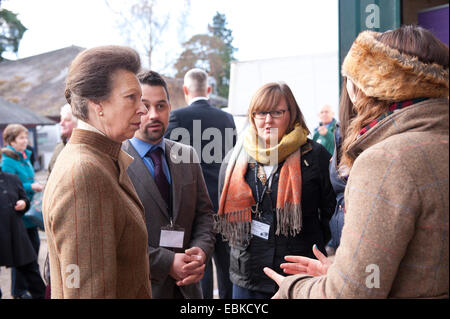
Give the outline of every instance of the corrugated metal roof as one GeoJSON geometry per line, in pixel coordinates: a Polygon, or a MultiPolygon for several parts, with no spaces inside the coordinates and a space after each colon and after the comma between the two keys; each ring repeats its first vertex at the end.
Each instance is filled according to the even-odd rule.
{"type": "Polygon", "coordinates": [[[5,126],[9,124],[36,125],[52,125],[57,123],[47,118],[34,113],[31,111],[19,105],[6,100],[0,97],[0,126],[5,126]]]}

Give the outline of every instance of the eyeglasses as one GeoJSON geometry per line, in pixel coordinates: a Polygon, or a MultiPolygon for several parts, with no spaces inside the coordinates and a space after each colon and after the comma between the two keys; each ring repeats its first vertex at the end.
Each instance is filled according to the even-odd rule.
{"type": "Polygon", "coordinates": [[[269,113],[272,118],[281,118],[284,114],[284,113],[288,111],[289,110],[273,110],[275,111],[265,112],[253,112],[252,114],[255,119],[265,119],[269,113]]]}

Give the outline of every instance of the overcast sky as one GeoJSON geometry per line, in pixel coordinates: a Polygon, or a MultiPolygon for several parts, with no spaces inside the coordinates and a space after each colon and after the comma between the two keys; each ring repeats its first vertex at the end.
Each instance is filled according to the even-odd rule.
{"type": "MultiPolygon", "coordinates": [[[[234,56],[240,61],[291,56],[322,52],[338,52],[338,0],[330,0],[191,0],[190,14],[187,19],[187,26],[184,30],[184,40],[188,40],[192,35],[207,32],[207,26],[217,11],[226,15],[229,29],[233,31],[233,44],[238,50],[234,56]]],[[[117,27],[117,15],[113,14],[103,0],[1,0],[1,6],[19,14],[19,18],[28,29],[21,42],[17,58],[22,58],[74,45],[88,48],[100,45],[111,44],[127,45],[126,39],[117,27]]],[[[157,50],[155,59],[170,56],[178,56],[182,49],[179,43],[180,33],[175,29],[176,19],[174,18],[169,21],[173,28],[165,36],[164,46],[157,50]]],[[[170,6],[171,17],[175,17],[176,9],[181,7],[182,0],[163,0],[160,6],[170,6]]],[[[110,0],[113,6],[126,5],[130,1],[110,0]]],[[[155,70],[162,62],[155,61],[155,70]]],[[[11,59],[16,59],[16,55],[7,55],[11,59]]]]}

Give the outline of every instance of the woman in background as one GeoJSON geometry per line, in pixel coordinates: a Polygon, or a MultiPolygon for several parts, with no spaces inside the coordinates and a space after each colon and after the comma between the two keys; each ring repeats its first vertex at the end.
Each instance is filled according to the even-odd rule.
{"type": "MultiPolygon", "coordinates": [[[[16,275],[23,277],[31,296],[25,296],[29,298],[40,299],[44,298],[45,285],[40,275],[39,268],[37,265],[37,254],[31,242],[21,217],[30,207],[30,201],[24,189],[20,180],[16,175],[3,172],[0,167],[0,266],[12,267],[16,267],[16,275]]],[[[0,149],[0,161],[2,158],[2,152],[0,149]]]]}
{"type": "MultiPolygon", "coordinates": [[[[8,173],[16,175],[20,180],[28,198],[31,202],[35,193],[43,191],[43,185],[34,181],[34,169],[30,161],[31,151],[27,149],[28,143],[28,130],[23,125],[17,124],[9,124],[3,132],[3,139],[6,146],[3,150],[3,157],[1,163],[2,171],[8,173]]],[[[11,270],[11,293],[14,298],[19,299],[30,299],[29,290],[36,290],[36,288],[30,288],[28,281],[24,278],[20,272],[16,272],[14,266],[11,270]]],[[[26,216],[22,217],[29,237],[37,255],[39,254],[40,240],[37,225],[30,219],[26,216]]],[[[37,262],[34,265],[36,271],[39,271],[39,266],[37,262]]]]}

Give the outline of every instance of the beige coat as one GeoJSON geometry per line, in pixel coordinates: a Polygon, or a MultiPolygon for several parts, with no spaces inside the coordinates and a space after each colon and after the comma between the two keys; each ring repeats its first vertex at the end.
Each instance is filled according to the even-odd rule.
{"type": "Polygon", "coordinates": [[[288,298],[448,298],[449,286],[449,104],[446,98],[427,100],[398,111],[381,121],[353,144],[351,150],[358,156],[351,171],[345,194],[346,213],[340,246],[326,276],[312,277],[297,275],[286,278],[281,286],[281,297],[288,298]]]}
{"type": "Polygon", "coordinates": [[[50,259],[51,282],[52,298],[151,298],[151,291],[147,250],[147,233],[143,212],[143,207],[125,170],[132,161],[131,157],[121,150],[121,145],[97,133],[85,130],[75,129],[69,142],[60,154],[47,183],[43,200],[43,212],[50,259]]]}

